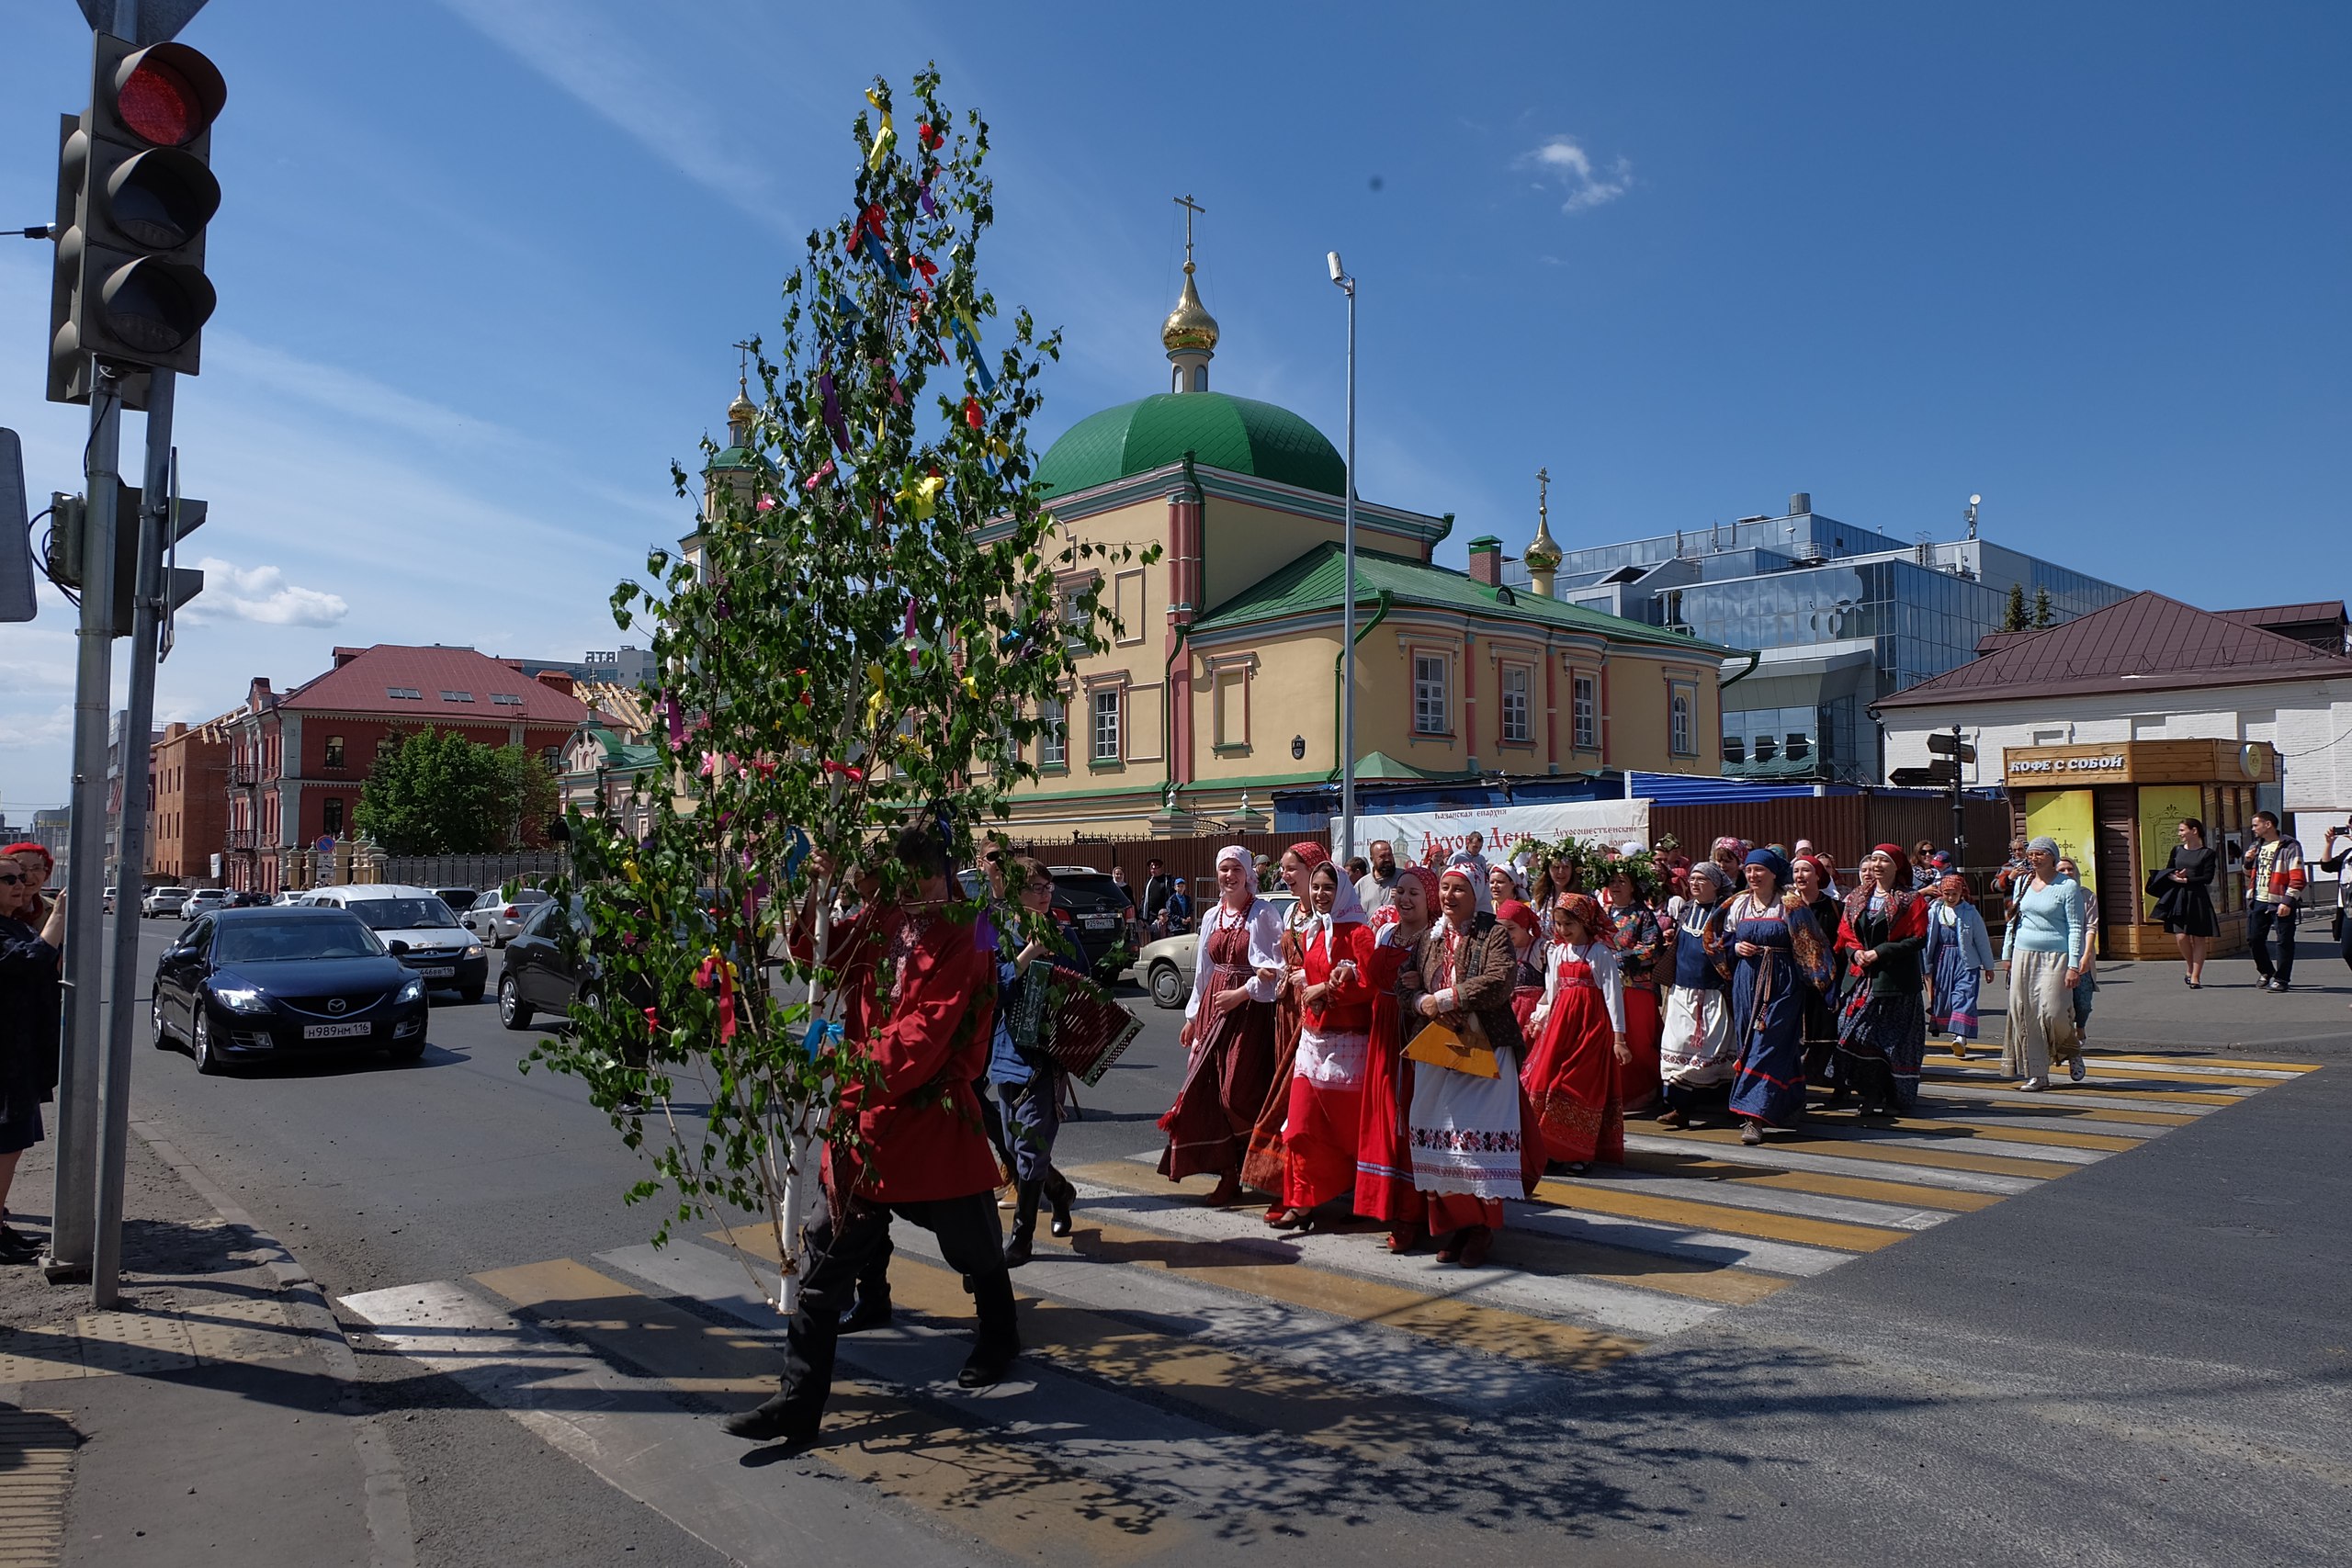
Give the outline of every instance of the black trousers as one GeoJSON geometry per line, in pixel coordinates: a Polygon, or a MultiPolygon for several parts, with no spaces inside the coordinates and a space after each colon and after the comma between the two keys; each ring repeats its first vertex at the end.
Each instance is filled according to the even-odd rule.
{"type": "Polygon", "coordinates": [[[811,1235],[813,1264],[787,1327],[782,1389],[795,1426],[813,1432],[830,1399],[837,1349],[839,1320],[875,1253],[888,1245],[889,1227],[894,1214],[933,1233],[946,1265],[965,1275],[975,1296],[978,1318],[978,1348],[1009,1354],[1018,1348],[1017,1321],[993,1191],[887,1206],[854,1200],[846,1213],[832,1215],[811,1235]]]}
{"type": "Polygon", "coordinates": [[[2257,975],[2267,980],[2274,976],[2282,985],[2290,984],[2294,959],[2294,941],[2299,911],[2295,905],[2256,904],[2249,905],[2246,917],[2251,954],[2257,975]],[[2269,950],[2269,939],[2274,928],[2278,934],[2278,955],[2274,964],[2269,950]]]}

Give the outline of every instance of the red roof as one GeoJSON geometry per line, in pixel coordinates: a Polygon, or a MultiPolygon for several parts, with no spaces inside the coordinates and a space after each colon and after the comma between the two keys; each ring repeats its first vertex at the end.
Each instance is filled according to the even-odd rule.
{"type": "Polygon", "coordinates": [[[1875,708],[2241,684],[2294,679],[2352,678],[2352,658],[2330,655],[2292,638],[2147,591],[2052,628],[1984,639],[1982,656],[1956,669],[1873,702],[1875,708]]]}
{"type": "Polygon", "coordinates": [[[284,696],[279,705],[285,709],[377,715],[426,721],[457,720],[572,727],[592,711],[578,699],[521,673],[514,664],[462,647],[378,645],[352,653],[338,665],[284,696]]]}

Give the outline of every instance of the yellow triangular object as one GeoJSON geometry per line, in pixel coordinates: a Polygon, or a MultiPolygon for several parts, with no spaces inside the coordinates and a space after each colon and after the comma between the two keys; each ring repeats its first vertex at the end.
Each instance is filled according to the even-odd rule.
{"type": "Polygon", "coordinates": [[[1429,1023],[1406,1047],[1403,1054],[1408,1059],[1422,1064],[1487,1078],[1498,1078],[1500,1075],[1498,1060],[1492,1047],[1469,1043],[1456,1031],[1442,1021],[1429,1023]]]}

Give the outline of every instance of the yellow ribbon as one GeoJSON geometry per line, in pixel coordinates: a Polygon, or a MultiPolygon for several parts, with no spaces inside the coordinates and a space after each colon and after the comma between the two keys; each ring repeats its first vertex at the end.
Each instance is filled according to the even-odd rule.
{"type": "Polygon", "coordinates": [[[897,498],[904,506],[909,516],[915,520],[927,520],[934,515],[938,500],[945,482],[944,477],[928,475],[914,480],[898,493],[897,498]]]}
{"type": "Polygon", "coordinates": [[[639,869],[636,862],[632,860],[625,860],[621,868],[624,875],[628,882],[641,885],[642,879],[639,869]]]}
{"type": "Polygon", "coordinates": [[[875,688],[866,705],[868,725],[870,728],[879,728],[886,705],[886,689],[887,672],[882,663],[870,663],[867,671],[875,688]]]}
{"type": "Polygon", "coordinates": [[[895,145],[897,139],[890,111],[883,105],[876,90],[867,89],[865,96],[879,116],[879,126],[866,161],[870,172],[877,171],[895,145]]]}

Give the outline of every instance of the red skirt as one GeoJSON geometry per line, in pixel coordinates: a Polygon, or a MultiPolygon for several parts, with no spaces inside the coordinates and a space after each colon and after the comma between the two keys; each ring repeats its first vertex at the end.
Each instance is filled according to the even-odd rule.
{"type": "Polygon", "coordinates": [[[1541,1003],[1544,994],[1544,987],[1521,986],[1514,988],[1511,1004],[1514,1014],[1519,1023],[1523,1040],[1532,1038],[1531,1021],[1534,1010],[1541,1003]]]}
{"type": "Polygon", "coordinates": [[[1265,1103],[1273,1070],[1273,1007],[1245,998],[1214,1022],[1191,1061],[1175,1105],[1159,1121],[1169,1138],[1158,1169],[1173,1181],[1202,1172],[1223,1175],[1238,1173],[1257,1115],[1265,1103]]]}
{"type": "Polygon", "coordinates": [[[1240,1170],[1244,1184],[1281,1200],[1286,1190],[1286,1154],[1283,1131],[1290,1111],[1290,1088],[1303,1019],[1303,1007],[1296,989],[1285,981],[1272,1008],[1272,1070],[1263,1101],[1256,1107],[1240,1170]]]}
{"type": "MultiPolygon", "coordinates": [[[[1542,1037],[1531,1052],[1521,1079],[1540,1127],[1544,1154],[1551,1160],[1585,1164],[1597,1158],[1622,1162],[1624,1152],[1619,1066],[1614,1059],[1613,1030],[1601,992],[1589,983],[1562,987],[1542,1037]]],[[[1652,1075],[1657,1069],[1653,1037],[1652,1075]]]]}
{"type": "Polygon", "coordinates": [[[1402,1057],[1398,1002],[1393,994],[1383,994],[1374,1002],[1360,1101],[1355,1158],[1353,1211],[1359,1215],[1397,1226],[1421,1222],[1427,1203],[1414,1188],[1408,1119],[1413,1090],[1413,1064],[1402,1057]]]}
{"type": "Polygon", "coordinates": [[[1627,984],[1622,991],[1630,1060],[1617,1066],[1619,1096],[1625,1113],[1632,1114],[1647,1111],[1661,1095],[1660,1047],[1664,1027],[1657,991],[1627,984]]]}
{"type": "Polygon", "coordinates": [[[1345,1195],[1356,1183],[1363,1091],[1317,1084],[1295,1076],[1290,1082],[1287,1119],[1283,1135],[1286,1178],[1283,1198],[1292,1209],[1311,1209],[1345,1195]]]}

